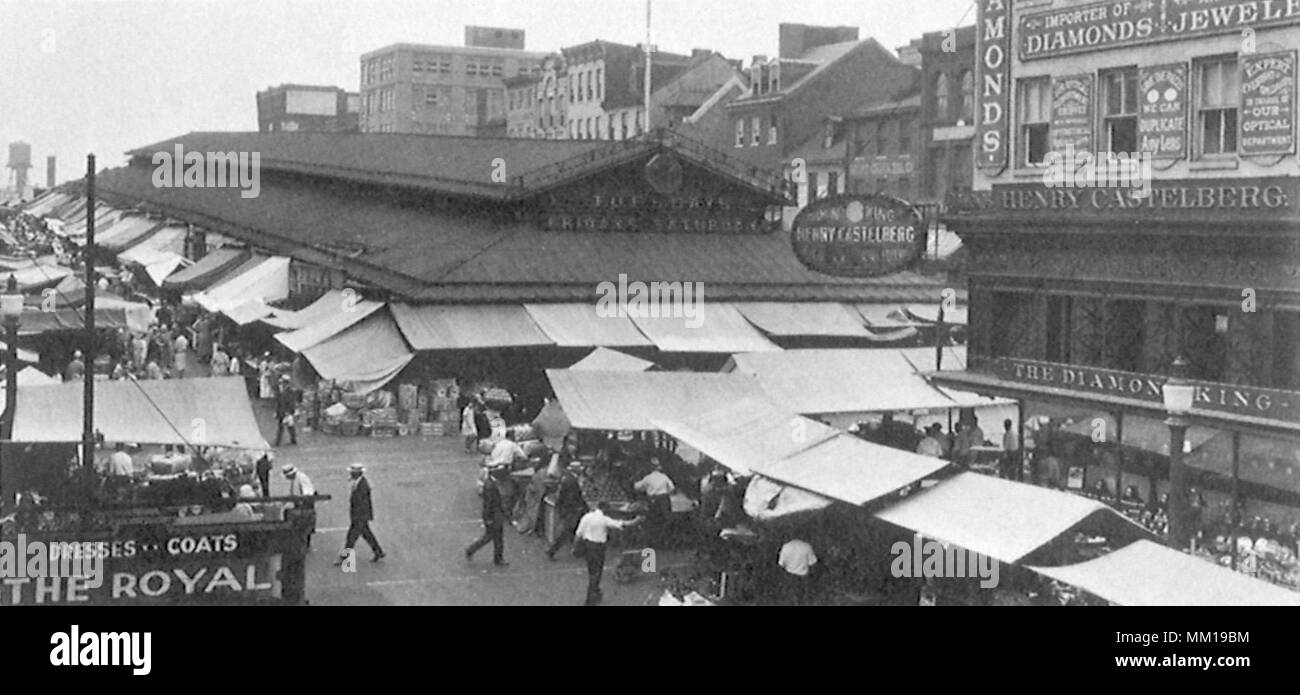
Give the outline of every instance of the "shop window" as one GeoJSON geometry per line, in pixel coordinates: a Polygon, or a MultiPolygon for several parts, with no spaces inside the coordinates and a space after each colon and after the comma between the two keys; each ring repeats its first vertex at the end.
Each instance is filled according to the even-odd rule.
{"type": "Polygon", "coordinates": [[[1066,295],[1048,295],[1046,309],[1047,310],[1046,359],[1050,361],[1067,364],[1071,362],[1072,308],[1073,298],[1066,295]]]}
{"type": "Polygon", "coordinates": [[[1142,301],[1120,300],[1108,303],[1107,312],[1107,333],[1106,340],[1107,350],[1106,361],[1109,368],[1132,372],[1141,371],[1144,336],[1145,305],[1142,301]]]}
{"type": "Polygon", "coordinates": [[[949,178],[949,189],[959,189],[968,190],[972,185],[974,167],[971,155],[971,149],[970,144],[956,144],[952,150],[952,161],[949,178]]]}
{"type": "Polygon", "coordinates": [[[972,70],[965,70],[961,73],[960,82],[960,97],[959,118],[967,125],[973,124],[974,101],[973,97],[974,87],[974,79],[972,70]]]}
{"type": "Polygon", "coordinates": [[[1022,154],[1021,165],[1031,166],[1042,165],[1049,147],[1051,107],[1051,81],[1049,77],[1020,80],[1020,119],[1019,149],[1022,154]]]}
{"type": "Polygon", "coordinates": [[[1032,310],[1032,295],[1026,293],[1008,292],[993,292],[991,296],[992,302],[992,324],[988,339],[991,357],[1011,357],[1034,358],[1025,348],[1029,343],[1024,328],[1031,322],[1029,314],[1032,310]]]}
{"type": "Polygon", "coordinates": [[[1216,315],[1227,313],[1227,308],[1208,306],[1184,307],[1181,317],[1180,343],[1181,353],[1187,362],[1189,377],[1197,379],[1219,382],[1223,381],[1225,366],[1228,362],[1226,337],[1216,330],[1216,315]]]}
{"type": "Polygon", "coordinates": [[[937,147],[929,150],[927,156],[926,173],[929,177],[930,193],[935,200],[942,200],[947,193],[947,173],[945,169],[945,152],[943,148],[937,147]]]}
{"type": "Polygon", "coordinates": [[[829,196],[837,195],[839,191],[839,176],[838,172],[832,171],[827,173],[828,179],[827,190],[829,196]]]}
{"type": "Polygon", "coordinates": [[[875,153],[877,156],[884,155],[886,150],[885,121],[881,121],[875,124],[874,139],[875,153]]]}
{"type": "Polygon", "coordinates": [[[911,153],[912,143],[912,133],[911,122],[899,122],[898,146],[900,155],[905,155],[911,153]]]}
{"type": "Polygon", "coordinates": [[[1103,73],[1101,78],[1103,113],[1103,138],[1108,151],[1114,153],[1130,153],[1137,152],[1137,68],[1126,68],[1103,73]]]}
{"type": "Polygon", "coordinates": [[[1204,156],[1222,155],[1235,153],[1237,148],[1237,109],[1240,99],[1240,94],[1237,61],[1235,56],[1202,61],[1196,66],[1198,102],[1196,113],[1199,153],[1204,156]]]}

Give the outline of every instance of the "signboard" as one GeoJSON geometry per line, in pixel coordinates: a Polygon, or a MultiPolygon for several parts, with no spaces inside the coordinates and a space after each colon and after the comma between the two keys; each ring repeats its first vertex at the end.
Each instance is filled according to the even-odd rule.
{"type": "Polygon", "coordinates": [[[1048,215],[1058,221],[1118,213],[1133,217],[1144,214],[1155,214],[1162,219],[1179,218],[1195,221],[1217,218],[1228,220],[1279,220],[1300,217],[1300,177],[1270,177],[1242,179],[1167,179],[1147,182],[1150,188],[1145,197],[1136,197],[1142,189],[1126,187],[1092,188],[1050,188],[1041,183],[994,184],[992,191],[974,191],[950,194],[946,201],[950,213],[986,212],[1028,217],[1048,215]]]}
{"type": "Polygon", "coordinates": [[[1256,29],[1300,21],[1300,3],[1295,0],[1112,0],[1093,4],[1025,14],[1020,17],[1018,28],[1020,57],[1025,61],[1206,35],[1240,33],[1247,28],[1256,29]]]}
{"type": "Polygon", "coordinates": [[[1051,147],[1054,151],[1061,152],[1071,147],[1078,152],[1090,152],[1092,148],[1092,130],[1093,76],[1089,74],[1056,78],[1052,79],[1052,109],[1050,133],[1051,147]]]}
{"type": "Polygon", "coordinates": [[[1297,54],[1295,50],[1268,54],[1241,55],[1241,105],[1239,151],[1242,156],[1290,154],[1295,151],[1295,132],[1296,70],[1297,54]]]}
{"type": "MultiPolygon", "coordinates": [[[[1163,409],[1162,387],[1169,377],[1081,366],[1012,358],[994,359],[994,372],[1003,380],[1039,385],[1081,393],[1119,397],[1149,402],[1163,409]]],[[[1292,423],[1300,419],[1300,392],[1295,392],[1192,380],[1195,390],[1193,413],[1198,410],[1265,418],[1292,423]]]]}
{"type": "Polygon", "coordinates": [[[926,233],[918,210],[906,202],[887,196],[875,194],[832,197],[806,206],[795,218],[791,235],[795,254],[801,263],[813,270],[829,275],[863,278],[888,274],[912,265],[925,251],[926,233]]]}
{"type": "Polygon", "coordinates": [[[1139,100],[1138,127],[1139,151],[1148,153],[1154,158],[1183,158],[1187,151],[1187,103],[1188,69],[1186,63],[1174,63],[1140,68],[1139,74],[1138,96],[1139,100]]]}
{"type": "Polygon", "coordinates": [[[285,114],[302,115],[337,116],[338,94],[333,91],[290,89],[285,92],[285,114]]]}
{"type": "Polygon", "coordinates": [[[1011,0],[977,0],[977,106],[975,135],[978,146],[975,156],[976,168],[1000,170],[1007,166],[1009,156],[1010,64],[1011,36],[1009,24],[1011,0]]]}
{"type": "Polygon", "coordinates": [[[65,534],[48,534],[5,536],[5,552],[24,558],[23,568],[1,562],[5,571],[0,574],[0,605],[107,604],[212,604],[249,603],[262,600],[279,601],[283,596],[282,576],[284,534],[275,532],[236,532],[225,526],[178,533],[176,529],[133,527],[111,538],[65,534]],[[25,571],[35,553],[51,558],[99,558],[102,571],[93,578],[85,573],[86,562],[77,562],[77,572],[55,569],[57,561],[35,574],[25,571]]]}
{"type": "Polygon", "coordinates": [[[850,176],[856,178],[868,178],[899,177],[909,176],[915,172],[915,166],[910,156],[902,155],[903,156],[870,158],[862,157],[854,158],[850,163],[850,176]]]}

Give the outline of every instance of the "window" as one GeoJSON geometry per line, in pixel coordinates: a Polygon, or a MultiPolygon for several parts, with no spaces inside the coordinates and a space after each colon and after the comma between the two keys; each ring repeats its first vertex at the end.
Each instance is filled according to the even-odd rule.
{"type": "Polygon", "coordinates": [[[1110,153],[1137,153],[1137,68],[1127,68],[1103,73],[1101,77],[1103,117],[1103,144],[1110,153]]]}
{"type": "Polygon", "coordinates": [[[1064,295],[1050,295],[1047,297],[1046,312],[1047,331],[1045,340],[1046,360],[1066,364],[1071,363],[1071,343],[1073,310],[1072,305],[1072,297],[1064,295]]]}
{"type": "Polygon", "coordinates": [[[1051,81],[1049,77],[1024,80],[1020,81],[1020,150],[1022,154],[1021,165],[1042,165],[1049,147],[1049,140],[1051,105],[1051,81]]]}
{"type": "Polygon", "coordinates": [[[426,105],[438,106],[441,102],[440,95],[437,90],[428,90],[425,95],[425,101],[426,105]]]}
{"type": "Polygon", "coordinates": [[[946,73],[940,72],[934,76],[934,112],[932,115],[935,120],[948,120],[950,116],[949,89],[948,79],[946,73]]]}
{"type": "Polygon", "coordinates": [[[825,190],[822,185],[820,172],[808,172],[810,187],[810,198],[814,200],[825,197],[825,190]]]}
{"type": "Polygon", "coordinates": [[[839,179],[838,172],[832,171],[827,174],[828,178],[827,189],[828,195],[833,196],[838,194],[839,190],[839,179]]]}
{"type": "Polygon", "coordinates": [[[970,144],[963,143],[954,146],[951,154],[952,158],[948,176],[949,180],[948,187],[953,190],[970,190],[972,184],[974,168],[970,144]]]}
{"type": "Polygon", "coordinates": [[[880,157],[885,154],[886,147],[885,136],[885,121],[880,121],[875,124],[874,138],[875,154],[880,157]]]}
{"type": "Polygon", "coordinates": [[[754,116],[751,121],[751,146],[758,146],[761,142],[761,135],[762,131],[761,126],[761,116],[754,116]]]}
{"type": "Polygon", "coordinates": [[[912,143],[911,122],[905,122],[899,121],[898,145],[899,149],[898,154],[903,155],[910,154],[912,147],[912,143]]]}
{"type": "Polygon", "coordinates": [[[743,118],[737,120],[735,126],[735,147],[740,148],[744,146],[745,138],[745,122],[743,118]]]}
{"type": "Polygon", "coordinates": [[[1197,76],[1199,100],[1196,117],[1200,155],[1218,155],[1235,153],[1237,149],[1237,106],[1240,100],[1236,57],[1232,56],[1201,62],[1197,67],[1197,76]]]}
{"type": "Polygon", "coordinates": [[[973,71],[966,70],[961,73],[960,82],[960,92],[959,117],[966,125],[973,124],[974,102],[973,94],[974,90],[974,82],[973,71]]]}
{"type": "Polygon", "coordinates": [[[597,67],[594,77],[594,97],[597,101],[603,98],[603,69],[597,67]]]}
{"type": "Polygon", "coordinates": [[[775,124],[769,126],[768,137],[768,145],[777,145],[778,141],[777,128],[775,124]]]}
{"type": "Polygon", "coordinates": [[[910,189],[911,183],[909,177],[902,177],[898,181],[897,188],[898,195],[906,199],[910,199],[913,197],[910,189]]]}

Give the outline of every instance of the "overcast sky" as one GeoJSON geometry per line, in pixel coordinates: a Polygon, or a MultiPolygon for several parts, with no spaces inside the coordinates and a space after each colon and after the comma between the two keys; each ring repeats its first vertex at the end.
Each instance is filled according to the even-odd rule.
{"type": "MultiPolygon", "coordinates": [[[[22,139],[32,144],[34,165],[28,180],[44,185],[46,156],[57,155],[59,182],[79,177],[85,168],[85,154],[96,153],[100,167],[121,165],[124,151],[192,130],[257,130],[255,92],[278,83],[330,84],[358,90],[359,54],[396,42],[463,45],[463,27],[468,24],[526,29],[527,50],[549,51],[599,38],[633,45],[645,39],[645,0],[0,0],[0,144],[22,139]]],[[[974,22],[973,0],[654,0],[654,43],[664,50],[688,52],[693,48],[710,48],[747,62],[753,54],[776,55],[779,22],[857,26],[892,50],[925,32],[974,22]]],[[[7,162],[7,145],[0,155],[7,162]]]]}

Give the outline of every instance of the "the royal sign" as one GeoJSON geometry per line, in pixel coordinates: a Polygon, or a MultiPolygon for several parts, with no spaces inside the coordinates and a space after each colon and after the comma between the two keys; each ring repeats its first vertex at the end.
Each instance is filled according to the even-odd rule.
{"type": "Polygon", "coordinates": [[[978,168],[1001,170],[1007,166],[1009,145],[1010,51],[1011,43],[1009,0],[978,0],[977,33],[978,103],[976,131],[977,148],[975,161],[978,168]]]}
{"type": "Polygon", "coordinates": [[[792,231],[792,244],[796,257],[808,268],[828,275],[863,278],[887,274],[904,268],[915,262],[925,251],[926,235],[918,210],[906,202],[883,195],[853,195],[825,199],[806,206],[795,218],[792,231]]]}

